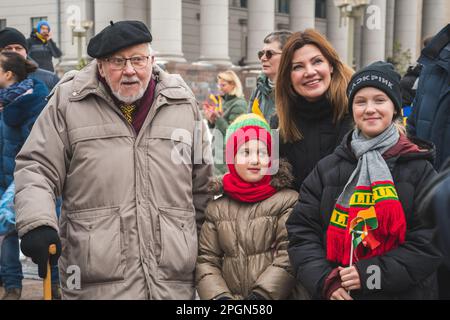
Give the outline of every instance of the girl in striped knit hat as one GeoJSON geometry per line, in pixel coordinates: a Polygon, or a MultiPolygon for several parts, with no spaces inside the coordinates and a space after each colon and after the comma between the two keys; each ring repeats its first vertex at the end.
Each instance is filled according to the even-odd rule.
{"type": "Polygon", "coordinates": [[[300,288],[294,288],[295,281],[287,253],[287,234],[285,222],[298,198],[298,192],[287,188],[293,183],[290,165],[282,161],[276,174],[270,175],[272,160],[272,138],[268,124],[263,118],[255,114],[247,114],[239,117],[229,126],[226,136],[226,160],[229,172],[216,182],[212,192],[223,195],[210,203],[206,211],[206,220],[201,231],[196,273],[196,284],[201,299],[248,299],[252,300],[275,299],[284,299],[295,296],[299,299],[300,288]]]}

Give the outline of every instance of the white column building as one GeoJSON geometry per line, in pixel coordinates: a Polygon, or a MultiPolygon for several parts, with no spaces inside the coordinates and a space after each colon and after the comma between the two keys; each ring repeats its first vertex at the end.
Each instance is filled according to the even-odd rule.
{"type": "Polygon", "coordinates": [[[421,37],[422,33],[421,31],[422,21],[421,16],[423,0],[396,0],[394,36],[394,41],[401,43],[401,50],[404,51],[409,49],[411,53],[411,60],[416,61],[420,53],[422,40],[421,37]]]}
{"type": "Polygon", "coordinates": [[[422,38],[434,35],[442,29],[446,25],[450,22],[450,0],[427,0],[423,2],[422,19],[422,38]]]}
{"type": "Polygon", "coordinates": [[[156,55],[157,60],[162,61],[186,62],[182,50],[182,0],[151,0],[151,31],[153,38],[152,44],[156,55]]]}
{"type": "MultiPolygon", "coordinates": [[[[363,26],[356,18],[352,29],[343,21],[340,25],[340,13],[333,0],[290,0],[288,13],[282,2],[273,0],[153,0],[58,0],[37,3],[27,0],[0,0],[0,28],[4,26],[15,27],[29,37],[32,25],[40,19],[46,19],[51,23],[54,40],[59,44],[64,56],[60,59],[53,59],[55,63],[60,60],[68,66],[75,66],[78,54],[78,41],[76,37],[72,44],[72,30],[68,23],[74,11],[68,9],[76,7],[82,21],[90,20],[95,23],[88,33],[88,41],[94,33],[98,33],[112,21],[129,20],[143,21],[150,29],[154,39],[153,44],[158,60],[180,62],[199,62],[216,65],[225,65],[243,63],[258,69],[259,63],[256,54],[262,47],[264,36],[278,28],[289,28],[293,31],[299,31],[308,28],[319,30],[329,39],[343,60],[351,64],[348,60],[353,56],[356,66],[361,67],[375,60],[381,60],[392,56],[394,42],[400,43],[402,52],[409,49],[411,53],[410,63],[414,63],[420,53],[423,38],[435,34],[450,22],[450,0],[372,0],[369,6],[374,11],[369,11],[363,19],[363,26]],[[370,17],[379,14],[379,21],[370,17]]],[[[83,56],[86,56],[86,39],[82,39],[83,56]]]]}
{"type": "Polygon", "coordinates": [[[386,8],[387,0],[372,0],[370,5],[367,8],[363,26],[362,43],[362,50],[361,65],[364,66],[379,60],[385,60],[386,46],[385,48],[386,38],[386,8]]]}
{"type": "Polygon", "coordinates": [[[229,27],[228,23],[229,19],[229,7],[228,0],[200,0],[200,44],[201,42],[199,63],[222,65],[231,65],[228,50],[229,52],[229,27]]]}
{"type": "Polygon", "coordinates": [[[339,10],[335,5],[333,0],[327,0],[327,37],[334,47],[342,60],[347,62],[351,67],[351,64],[348,60],[349,53],[348,50],[348,25],[349,24],[345,25],[344,18],[340,26],[340,14],[339,10]]]}
{"type": "Polygon", "coordinates": [[[97,33],[110,24],[110,21],[117,21],[124,20],[124,0],[95,0],[95,27],[97,33]]]}
{"type": "Polygon", "coordinates": [[[395,12],[395,1],[397,0],[388,0],[386,6],[386,27],[385,48],[385,57],[391,57],[393,53],[394,32],[394,28],[395,22],[394,24],[395,12]]]}
{"type": "Polygon", "coordinates": [[[274,16],[275,12],[275,1],[248,0],[248,41],[247,64],[251,66],[258,66],[259,68],[260,63],[257,58],[257,53],[263,46],[263,40],[268,33],[275,31],[275,20],[274,16]]]}
{"type": "Polygon", "coordinates": [[[290,28],[292,32],[301,31],[308,28],[314,28],[315,24],[315,0],[290,0],[290,28]]]}

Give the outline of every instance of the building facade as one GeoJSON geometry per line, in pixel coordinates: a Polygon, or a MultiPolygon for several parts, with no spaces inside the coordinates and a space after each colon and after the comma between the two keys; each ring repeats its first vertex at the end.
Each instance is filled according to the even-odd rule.
{"type": "Polygon", "coordinates": [[[92,35],[113,21],[131,19],[143,21],[150,27],[154,38],[154,45],[159,60],[166,61],[228,65],[258,65],[256,53],[261,47],[264,36],[271,31],[281,29],[302,30],[306,28],[315,28],[325,35],[333,44],[343,59],[357,67],[365,65],[376,60],[384,60],[393,54],[394,43],[400,44],[402,50],[410,50],[413,62],[419,56],[423,37],[434,34],[450,21],[450,0],[366,0],[369,4],[361,17],[354,18],[351,24],[345,19],[341,19],[339,10],[334,0],[135,0],[44,0],[37,2],[26,0],[1,0],[0,5],[0,26],[9,26],[17,28],[25,34],[29,34],[33,25],[41,19],[48,19],[52,26],[53,37],[64,53],[63,62],[77,60],[81,41],[81,54],[85,53],[86,43],[92,35]],[[92,21],[92,26],[87,30],[85,38],[77,38],[80,34],[79,29],[89,25],[86,21],[92,21]],[[346,59],[353,58],[351,62],[346,59]]]}
{"type": "Polygon", "coordinates": [[[126,20],[139,20],[145,22],[150,28],[154,39],[153,44],[158,62],[165,65],[169,71],[181,73],[199,99],[203,99],[214,87],[215,74],[227,68],[233,68],[241,78],[247,98],[255,85],[259,64],[256,53],[261,49],[264,36],[274,30],[287,29],[298,31],[307,28],[315,28],[327,37],[337,50],[342,59],[357,69],[374,61],[387,59],[400,52],[409,52],[409,63],[413,63],[419,56],[423,39],[437,32],[450,21],[450,0],[360,0],[356,1],[316,0],[42,0],[38,2],[27,0],[1,0],[0,5],[0,28],[6,26],[15,27],[27,35],[40,19],[45,19],[50,22],[54,39],[63,52],[63,56],[56,67],[64,71],[75,67],[81,56],[86,57],[86,45],[89,39],[112,21],[126,20]],[[350,13],[353,18],[344,18],[338,4],[347,2],[368,3],[361,9],[350,13]]]}

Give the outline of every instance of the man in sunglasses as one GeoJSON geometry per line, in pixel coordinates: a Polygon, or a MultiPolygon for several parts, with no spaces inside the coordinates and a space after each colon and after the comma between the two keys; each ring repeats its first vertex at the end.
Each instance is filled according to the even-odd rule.
{"type": "Polygon", "coordinates": [[[263,39],[264,46],[262,50],[257,53],[262,66],[262,72],[257,81],[257,85],[251,96],[248,111],[262,115],[269,123],[271,116],[275,113],[274,88],[279,65],[281,57],[282,50],[292,32],[285,30],[280,30],[269,34],[263,39]]]}
{"type": "Polygon", "coordinates": [[[110,25],[92,38],[88,46],[88,54],[96,59],[82,70],[65,76],[51,97],[47,106],[33,127],[32,133],[17,157],[15,176],[17,224],[23,253],[37,263],[40,277],[45,277],[49,245],[56,244],[56,255],[50,257],[50,263],[55,263],[59,254],[60,280],[64,299],[194,299],[194,272],[197,255],[197,227],[203,222],[203,212],[210,197],[206,189],[214,171],[207,131],[193,93],[179,76],[168,74],[155,65],[151,46],[152,36],[144,23],[136,21],[121,21],[110,25]],[[63,200],[61,216],[58,225],[54,212],[54,198],[61,195],[63,200]]]}

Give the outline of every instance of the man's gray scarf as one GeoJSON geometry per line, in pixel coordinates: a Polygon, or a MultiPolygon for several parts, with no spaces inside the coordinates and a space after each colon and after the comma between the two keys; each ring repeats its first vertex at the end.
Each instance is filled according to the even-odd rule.
{"type": "Polygon", "coordinates": [[[371,186],[372,183],[378,181],[393,181],[391,173],[382,155],[385,152],[395,145],[398,141],[400,136],[398,130],[392,123],[386,130],[379,135],[373,138],[366,138],[359,129],[355,129],[352,135],[351,147],[353,152],[358,160],[357,167],[353,172],[338,199],[336,203],[346,208],[349,207],[351,197],[355,191],[355,186],[371,186]]]}

